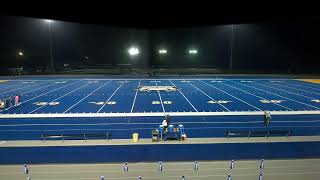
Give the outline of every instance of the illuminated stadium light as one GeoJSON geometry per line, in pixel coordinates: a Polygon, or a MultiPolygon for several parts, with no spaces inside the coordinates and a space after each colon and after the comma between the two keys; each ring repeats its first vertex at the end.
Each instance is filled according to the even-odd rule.
{"type": "Polygon", "coordinates": [[[47,19],[45,19],[45,22],[49,23],[49,24],[53,22],[53,20],[47,19]]]}
{"type": "Polygon", "coordinates": [[[128,52],[130,56],[136,56],[140,53],[138,48],[136,47],[132,47],[128,49],[128,52]]]}
{"type": "Polygon", "coordinates": [[[19,56],[23,56],[24,55],[22,51],[19,51],[18,54],[19,56]]]}
{"type": "Polygon", "coordinates": [[[167,50],[165,49],[159,49],[158,53],[159,51],[159,54],[167,54],[167,50]]]}
{"type": "Polygon", "coordinates": [[[199,52],[195,49],[191,49],[187,52],[190,54],[197,54],[199,52]]]}

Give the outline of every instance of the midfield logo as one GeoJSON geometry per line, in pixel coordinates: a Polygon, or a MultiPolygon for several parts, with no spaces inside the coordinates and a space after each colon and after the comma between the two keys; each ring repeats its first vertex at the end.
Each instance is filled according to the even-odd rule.
{"type": "Polygon", "coordinates": [[[211,104],[226,104],[234,101],[220,100],[217,101],[211,100],[206,103],[211,104]]]}
{"type": "Polygon", "coordinates": [[[174,86],[140,86],[139,89],[139,91],[143,91],[147,92],[154,91],[165,91],[169,92],[171,91],[175,91],[178,89],[174,86]]]}
{"type": "Polygon", "coordinates": [[[265,100],[260,100],[261,103],[269,103],[278,104],[283,102],[284,101],[286,100],[269,100],[263,99],[265,100]]]}

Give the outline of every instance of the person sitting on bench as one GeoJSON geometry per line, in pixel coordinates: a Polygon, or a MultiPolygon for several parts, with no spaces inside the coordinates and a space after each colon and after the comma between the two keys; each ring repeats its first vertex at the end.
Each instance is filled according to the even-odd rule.
{"type": "Polygon", "coordinates": [[[168,127],[168,124],[166,119],[164,119],[162,123],[163,129],[165,132],[168,127]]]}
{"type": "Polygon", "coordinates": [[[171,123],[171,121],[169,115],[166,115],[165,118],[167,122],[168,127],[171,123]]]}

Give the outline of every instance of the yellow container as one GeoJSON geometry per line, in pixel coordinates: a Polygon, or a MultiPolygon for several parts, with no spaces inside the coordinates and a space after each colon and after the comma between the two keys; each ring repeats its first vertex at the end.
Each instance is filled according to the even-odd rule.
{"type": "Polygon", "coordinates": [[[138,142],[139,138],[139,134],[138,133],[134,133],[132,134],[133,140],[133,142],[138,142]]]}

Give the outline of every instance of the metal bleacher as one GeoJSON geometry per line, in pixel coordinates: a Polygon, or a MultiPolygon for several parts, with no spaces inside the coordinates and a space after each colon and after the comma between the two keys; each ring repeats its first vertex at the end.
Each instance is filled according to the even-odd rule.
{"type": "Polygon", "coordinates": [[[98,132],[100,133],[94,132],[86,132],[86,131],[79,133],[72,133],[64,132],[62,129],[59,133],[55,132],[45,131],[41,134],[41,138],[43,141],[50,140],[60,140],[64,141],[65,140],[82,140],[99,139],[106,139],[107,141],[111,139],[112,134],[109,132],[98,132]]]}
{"type": "Polygon", "coordinates": [[[254,137],[262,137],[279,136],[287,136],[287,137],[293,134],[292,130],[257,130],[247,130],[245,131],[226,131],[225,134],[227,138],[232,137],[249,137],[247,138],[254,137]]]}

